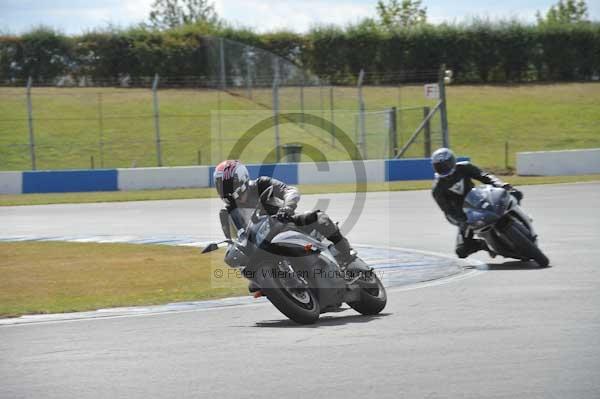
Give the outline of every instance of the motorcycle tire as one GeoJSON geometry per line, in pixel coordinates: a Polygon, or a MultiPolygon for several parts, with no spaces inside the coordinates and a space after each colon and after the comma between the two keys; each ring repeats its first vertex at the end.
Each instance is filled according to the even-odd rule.
{"type": "Polygon", "coordinates": [[[269,301],[283,314],[293,321],[299,324],[313,324],[319,319],[320,313],[320,306],[315,294],[311,289],[298,290],[293,292],[285,287],[279,279],[275,278],[269,278],[269,282],[263,286],[268,288],[263,288],[262,291],[269,301]]]}
{"type": "Polygon", "coordinates": [[[364,315],[375,315],[380,313],[385,307],[387,303],[387,295],[384,286],[376,274],[373,271],[369,276],[376,282],[377,288],[361,288],[359,301],[347,303],[348,305],[358,312],[364,315]]]}
{"type": "Polygon", "coordinates": [[[517,222],[513,221],[512,223],[508,224],[504,231],[505,234],[510,241],[516,246],[517,250],[527,258],[533,260],[541,267],[547,267],[549,264],[549,260],[543,252],[539,248],[535,242],[530,238],[524,226],[521,225],[517,222]]]}

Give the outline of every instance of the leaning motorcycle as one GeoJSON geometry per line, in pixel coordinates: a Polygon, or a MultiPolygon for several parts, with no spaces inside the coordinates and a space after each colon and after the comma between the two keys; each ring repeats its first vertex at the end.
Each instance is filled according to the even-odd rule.
{"type": "Polygon", "coordinates": [[[506,190],[488,185],[482,185],[471,190],[464,200],[463,210],[467,217],[468,228],[477,236],[484,239],[491,251],[505,257],[519,259],[525,261],[533,260],[541,267],[547,267],[550,261],[537,245],[537,235],[533,227],[531,218],[522,210],[517,199],[506,190]]]}
{"type": "MultiPolygon", "coordinates": [[[[279,311],[292,320],[300,324],[311,324],[317,321],[321,313],[339,310],[344,302],[363,315],[374,315],[380,313],[386,305],[387,299],[385,288],[373,269],[357,256],[349,265],[341,264],[336,260],[337,252],[333,246],[323,241],[323,237],[314,231],[309,234],[292,223],[281,222],[277,217],[264,214],[259,210],[260,204],[272,195],[272,190],[265,190],[245,229],[240,229],[237,240],[227,240],[220,242],[228,244],[225,261],[229,266],[241,269],[242,275],[252,281],[251,286],[265,296],[279,311]]],[[[218,243],[212,243],[203,250],[203,254],[218,249],[218,243]]]]}

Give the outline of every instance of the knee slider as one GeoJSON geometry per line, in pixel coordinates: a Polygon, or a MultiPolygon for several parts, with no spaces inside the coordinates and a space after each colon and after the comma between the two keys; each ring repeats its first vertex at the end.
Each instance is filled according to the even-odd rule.
{"type": "Polygon", "coordinates": [[[335,234],[339,231],[337,226],[325,213],[319,212],[318,217],[318,224],[320,228],[320,232],[327,237],[331,237],[330,236],[335,234]]]}
{"type": "Polygon", "coordinates": [[[458,245],[455,250],[456,253],[459,258],[464,258],[468,257],[469,253],[469,252],[465,246],[463,245],[458,245]]]}

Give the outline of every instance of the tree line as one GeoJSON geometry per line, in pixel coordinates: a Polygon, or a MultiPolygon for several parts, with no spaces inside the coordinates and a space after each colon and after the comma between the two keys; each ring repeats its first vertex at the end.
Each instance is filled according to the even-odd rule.
{"type": "Polygon", "coordinates": [[[44,26],[18,36],[0,35],[0,83],[8,84],[26,79],[30,76],[38,82],[51,82],[68,76],[76,79],[84,77],[96,80],[159,75],[173,77],[210,76],[214,71],[217,56],[206,45],[210,37],[221,37],[264,49],[290,60],[317,75],[338,83],[353,83],[361,69],[366,69],[370,83],[393,83],[404,76],[418,78],[420,71],[431,71],[444,64],[453,71],[456,82],[513,82],[595,80],[600,79],[600,23],[585,20],[585,3],[572,0],[561,1],[544,16],[538,14],[538,24],[526,24],[515,21],[496,22],[476,19],[468,23],[431,25],[426,22],[426,10],[420,6],[420,1],[403,0],[401,4],[394,0],[378,3],[379,20],[367,19],[347,27],[319,26],[304,34],[287,31],[260,34],[250,29],[234,28],[220,21],[206,0],[187,0],[197,5],[195,13],[167,6],[170,0],[158,0],[150,17],[151,24],[122,29],[102,29],[71,37],[44,26]]]}

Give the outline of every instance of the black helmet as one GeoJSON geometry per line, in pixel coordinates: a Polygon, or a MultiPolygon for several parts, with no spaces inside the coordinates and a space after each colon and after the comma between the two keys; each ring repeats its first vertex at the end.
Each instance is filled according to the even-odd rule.
{"type": "Polygon", "coordinates": [[[434,152],[431,158],[432,167],[436,173],[439,177],[445,177],[451,175],[454,171],[456,167],[456,159],[454,153],[450,149],[446,148],[440,148],[434,152]]]}

